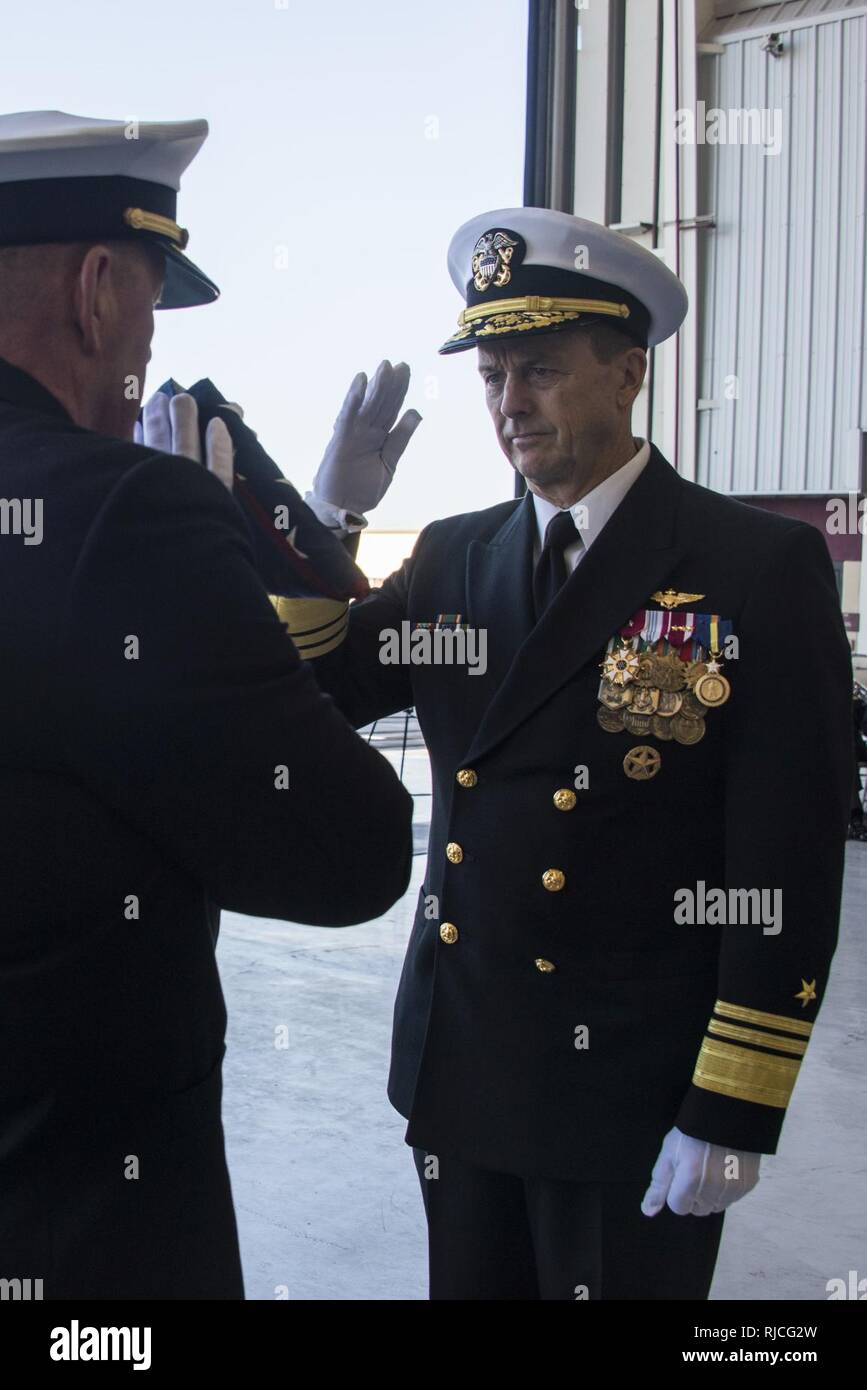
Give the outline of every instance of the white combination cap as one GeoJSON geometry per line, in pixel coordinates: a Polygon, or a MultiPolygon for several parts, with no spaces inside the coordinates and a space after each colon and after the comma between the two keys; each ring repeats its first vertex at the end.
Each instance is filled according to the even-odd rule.
{"type": "Polygon", "coordinates": [[[176,222],[177,198],[181,176],[204,142],[208,132],[207,121],[147,122],[94,119],[49,110],[0,115],[0,246],[59,242],[144,239],[156,243],[166,255],[166,280],[159,308],[183,307],[215,301],[220,290],[184,253],[190,234],[176,222]]]}
{"type": "Polygon", "coordinates": [[[493,210],[465,222],[454,235],[448,253],[449,273],[467,305],[459,317],[458,329],[439,351],[445,353],[556,330],[582,320],[605,321],[643,347],[652,346],[675,334],[686,314],[689,300],[681,282],[656,255],[620,232],[570,214],[542,208],[527,207],[493,210]]]}

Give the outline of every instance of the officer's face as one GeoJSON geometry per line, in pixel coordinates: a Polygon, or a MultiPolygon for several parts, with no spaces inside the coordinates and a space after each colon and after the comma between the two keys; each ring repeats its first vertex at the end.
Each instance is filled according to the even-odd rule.
{"type": "Polygon", "coordinates": [[[607,363],[597,360],[585,334],[575,330],[478,348],[478,368],[485,387],[486,400],[501,447],[514,468],[526,479],[532,490],[547,495],[553,491],[561,505],[564,491],[580,496],[583,484],[593,482],[597,459],[628,434],[631,406],[643,378],[644,352],[628,347],[607,363]]]}

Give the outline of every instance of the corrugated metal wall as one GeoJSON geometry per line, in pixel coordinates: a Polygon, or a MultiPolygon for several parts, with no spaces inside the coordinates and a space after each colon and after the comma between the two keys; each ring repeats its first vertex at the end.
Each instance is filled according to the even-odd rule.
{"type": "Polygon", "coordinates": [[[715,214],[716,228],[702,233],[700,397],[710,406],[699,411],[698,480],[720,491],[739,493],[839,492],[860,488],[861,430],[867,430],[867,360],[864,353],[867,244],[867,14],[843,16],[816,24],[799,2],[800,25],[782,32],[785,53],[776,59],[762,51],[762,40],[788,5],[759,13],[751,27],[734,35],[732,20],[720,21],[701,37],[726,44],[724,55],[701,58],[701,92],[708,109],[768,108],[782,112],[782,149],[776,156],[750,144],[705,145],[699,149],[703,210],[715,214]]]}

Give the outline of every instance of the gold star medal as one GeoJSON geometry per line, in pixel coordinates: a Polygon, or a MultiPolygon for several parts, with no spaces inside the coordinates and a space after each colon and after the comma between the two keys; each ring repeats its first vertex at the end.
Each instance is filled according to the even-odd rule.
{"type": "Polygon", "coordinates": [[[639,745],[628,751],[623,760],[623,767],[626,774],[630,779],[640,781],[650,780],[657,775],[661,767],[661,754],[650,745],[639,745]]]}

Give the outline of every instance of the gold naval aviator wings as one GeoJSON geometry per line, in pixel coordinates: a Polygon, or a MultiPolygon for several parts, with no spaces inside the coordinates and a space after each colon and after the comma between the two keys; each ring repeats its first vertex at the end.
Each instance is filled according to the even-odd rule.
{"type": "Polygon", "coordinates": [[[705,598],[705,594],[681,592],[670,588],[663,591],[657,591],[650,595],[651,600],[657,602],[668,611],[700,600],[705,598]]]}

